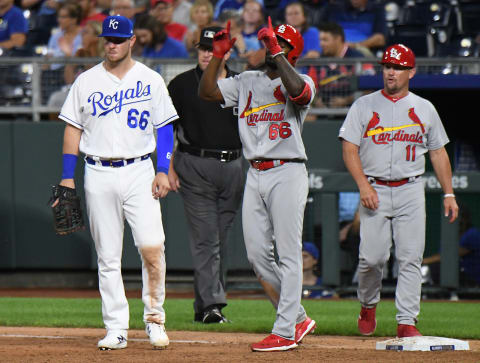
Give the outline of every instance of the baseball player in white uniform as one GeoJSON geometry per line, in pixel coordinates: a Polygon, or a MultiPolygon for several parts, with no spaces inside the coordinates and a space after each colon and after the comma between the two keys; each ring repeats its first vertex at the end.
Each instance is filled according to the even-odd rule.
{"type": "Polygon", "coordinates": [[[102,312],[107,334],[97,343],[100,349],[121,349],[127,346],[127,330],[129,326],[129,307],[125,294],[121,272],[121,261],[125,218],[129,224],[142,261],[144,320],[151,344],[158,348],[165,348],[169,342],[165,329],[165,313],[163,307],[165,295],[165,273],[164,236],[159,199],[169,192],[168,171],[173,142],[173,129],[170,122],[178,118],[163,80],[159,74],[131,58],[131,50],[135,40],[130,20],[122,16],[109,16],[103,22],[103,31],[100,36],[105,38],[105,61],[79,75],[74,83],[58,117],[66,122],[63,150],[63,173],[60,185],[74,188],[74,171],[79,151],[85,154],[85,188],[88,219],[98,258],[99,287],[102,299],[102,312]],[[150,155],[157,146],[158,160],[155,174],[150,155]],[[157,133],[157,144],[154,135],[154,129],[157,133]]]}
{"type": "Polygon", "coordinates": [[[372,335],[376,327],[375,311],[380,295],[383,266],[388,261],[392,239],[395,245],[395,255],[399,268],[395,300],[397,311],[397,337],[408,337],[421,335],[415,326],[420,309],[421,281],[421,266],[425,243],[425,225],[426,221],[424,185],[421,178],[425,168],[424,154],[428,152],[435,172],[444,193],[444,213],[451,223],[457,218],[458,208],[452,188],[452,175],[450,161],[444,146],[449,141],[437,111],[431,103],[409,91],[409,80],[415,76],[415,55],[409,48],[401,44],[396,44],[387,48],[382,57],[384,89],[362,97],[352,105],[340,130],[339,136],[343,144],[343,158],[360,191],[360,239],[357,295],[362,306],[357,325],[361,334],[372,335]]]}
{"type": "Polygon", "coordinates": [[[303,48],[303,38],[291,25],[279,25],[274,30],[269,17],[269,26],[259,31],[258,38],[264,42],[267,49],[266,71],[248,71],[233,77],[217,80],[223,57],[233,46],[235,39],[230,39],[230,25],[215,35],[213,45],[213,56],[200,81],[199,94],[204,99],[221,102],[226,107],[238,106],[239,112],[238,121],[244,156],[251,164],[247,177],[242,211],[244,238],[248,257],[259,280],[277,312],[276,320],[271,334],[260,342],[251,345],[252,351],[268,351],[289,350],[295,348],[307,334],[315,329],[315,321],[309,318],[301,304],[302,272],[302,232],[304,211],[308,190],[307,170],[303,161],[307,159],[301,135],[303,124],[310,104],[314,96],[315,87],[310,77],[298,74],[293,67],[303,48]],[[274,254],[274,238],[279,259],[277,264],[274,254]]]}

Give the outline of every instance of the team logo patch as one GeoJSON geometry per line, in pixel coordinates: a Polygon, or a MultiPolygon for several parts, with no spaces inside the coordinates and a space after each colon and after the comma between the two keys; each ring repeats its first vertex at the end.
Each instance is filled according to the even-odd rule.
{"type": "Polygon", "coordinates": [[[87,101],[92,104],[93,108],[92,116],[98,115],[99,117],[104,116],[113,111],[120,113],[124,105],[149,101],[152,99],[151,94],[151,85],[149,84],[144,85],[141,81],[137,81],[135,88],[129,88],[125,90],[120,90],[111,95],[106,95],[102,92],[98,91],[94,92],[88,97],[87,101]]]}
{"type": "Polygon", "coordinates": [[[204,33],[204,37],[207,38],[212,38],[213,40],[215,33],[215,32],[210,30],[206,30],[204,33]]]}

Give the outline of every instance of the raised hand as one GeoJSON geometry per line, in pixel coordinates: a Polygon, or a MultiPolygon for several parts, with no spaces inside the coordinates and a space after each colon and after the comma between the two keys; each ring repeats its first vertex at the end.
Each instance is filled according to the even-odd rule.
{"type": "Polygon", "coordinates": [[[268,20],[268,27],[264,27],[259,31],[257,36],[259,41],[263,41],[270,54],[274,57],[279,54],[283,54],[283,51],[279,44],[275,33],[272,26],[271,18],[269,15],[268,20]]]}
{"type": "Polygon", "coordinates": [[[232,48],[237,38],[230,39],[230,21],[228,21],[226,28],[216,33],[213,39],[213,56],[217,58],[223,59],[225,54],[232,48]]]}

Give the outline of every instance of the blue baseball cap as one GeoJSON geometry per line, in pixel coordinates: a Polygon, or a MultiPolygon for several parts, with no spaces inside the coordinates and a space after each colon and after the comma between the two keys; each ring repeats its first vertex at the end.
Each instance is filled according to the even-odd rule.
{"type": "Polygon", "coordinates": [[[102,27],[102,32],[98,37],[114,37],[129,38],[133,36],[133,25],[131,21],[127,18],[123,16],[117,15],[112,16],[108,16],[103,22],[102,27]]]}
{"type": "Polygon", "coordinates": [[[303,246],[302,250],[307,252],[311,255],[317,260],[318,260],[319,256],[319,251],[317,247],[314,243],[310,242],[303,242],[303,246]]]}

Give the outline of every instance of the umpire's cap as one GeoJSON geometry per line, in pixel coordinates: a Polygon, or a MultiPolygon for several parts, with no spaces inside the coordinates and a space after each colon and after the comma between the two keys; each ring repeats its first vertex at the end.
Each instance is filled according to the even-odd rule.
{"type": "Polygon", "coordinates": [[[129,38],[133,36],[133,25],[131,21],[127,18],[119,15],[109,16],[103,21],[102,28],[102,32],[98,37],[114,37],[129,38]]]}
{"type": "Polygon", "coordinates": [[[415,67],[415,55],[411,49],[406,46],[402,44],[395,44],[388,47],[385,51],[383,55],[382,60],[378,63],[383,64],[394,64],[399,65],[404,67],[413,68],[415,67]]]}
{"type": "Polygon", "coordinates": [[[201,30],[200,40],[199,41],[195,46],[202,46],[211,49],[213,48],[213,39],[215,34],[223,29],[223,28],[216,26],[212,26],[210,27],[206,27],[201,30]]]}

